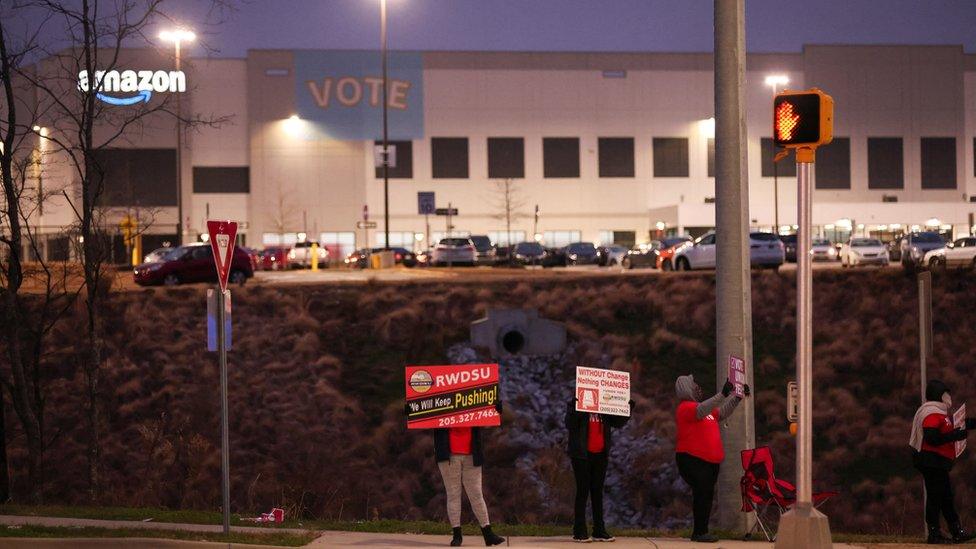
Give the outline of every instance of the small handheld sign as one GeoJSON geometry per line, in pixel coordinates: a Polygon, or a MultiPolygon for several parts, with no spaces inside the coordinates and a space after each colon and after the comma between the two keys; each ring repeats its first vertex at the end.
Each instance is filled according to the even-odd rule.
{"type": "Polygon", "coordinates": [[[226,291],[229,274],[232,263],[238,225],[235,221],[219,221],[207,220],[209,239],[213,253],[220,287],[222,291],[226,291]]]}
{"type": "Polygon", "coordinates": [[[744,386],[746,382],[745,361],[741,358],[730,355],[729,360],[729,367],[728,378],[734,387],[734,394],[743,399],[745,395],[744,386]]]}

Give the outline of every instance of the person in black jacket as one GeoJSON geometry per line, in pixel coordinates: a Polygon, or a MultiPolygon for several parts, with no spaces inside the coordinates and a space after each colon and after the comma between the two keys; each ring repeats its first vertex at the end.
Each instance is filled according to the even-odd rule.
{"type": "Polygon", "coordinates": [[[954,427],[950,410],[952,402],[948,387],[940,380],[930,380],[926,387],[926,400],[915,413],[909,444],[913,451],[913,464],[923,476],[926,491],[925,518],[928,529],[928,544],[960,543],[976,538],[976,534],[964,530],[961,526],[959,516],[955,509],[953,492],[949,475],[956,458],[955,442],[966,439],[968,430],[976,429],[976,418],[965,419],[965,429],[954,427]],[[940,527],[940,515],[944,517],[949,527],[951,539],[943,536],[940,527]]]}
{"type": "MultiPolygon", "coordinates": [[[[568,433],[568,453],[572,464],[576,485],[573,537],[574,541],[581,542],[598,541],[607,542],[614,541],[614,537],[607,532],[603,516],[603,491],[612,439],[611,434],[612,429],[623,427],[630,417],[580,412],[576,411],[576,397],[567,403],[565,422],[568,433]],[[593,534],[592,538],[587,534],[586,507],[588,497],[591,503],[593,523],[593,534]]],[[[629,403],[632,412],[635,403],[632,399],[629,403]]]]}
{"type": "MultiPolygon", "coordinates": [[[[453,535],[450,546],[454,547],[462,545],[461,512],[461,495],[462,487],[467,496],[472,510],[480,525],[486,546],[500,545],[506,541],[492,531],[482,490],[482,465],[484,461],[481,427],[453,427],[433,430],[435,457],[444,482],[447,498],[447,509],[453,535]]],[[[497,402],[496,409],[501,414],[501,403],[497,402]]]]}

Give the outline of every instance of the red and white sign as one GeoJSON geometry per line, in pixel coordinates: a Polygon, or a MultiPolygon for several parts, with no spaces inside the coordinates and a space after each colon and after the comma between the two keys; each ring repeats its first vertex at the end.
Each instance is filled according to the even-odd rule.
{"type": "MultiPolygon", "coordinates": [[[[966,405],[962,404],[958,410],[953,414],[953,423],[955,429],[966,429],[966,405]]],[[[966,439],[955,441],[955,451],[957,459],[963,453],[967,446],[966,439]]]]}
{"type": "Polygon", "coordinates": [[[576,411],[622,416],[630,416],[630,372],[584,367],[576,367],[576,411]]]}
{"type": "Polygon", "coordinates": [[[745,398],[744,387],[746,381],[745,362],[743,359],[730,355],[729,362],[729,369],[728,378],[734,387],[733,393],[740,398],[745,398]]]}
{"type": "Polygon", "coordinates": [[[497,364],[478,364],[474,365],[432,366],[406,366],[405,385],[407,409],[407,429],[425,429],[454,427],[499,426],[502,420],[496,409],[500,397],[499,386],[499,372],[497,364]]]}
{"type": "Polygon", "coordinates": [[[238,223],[233,221],[218,221],[208,220],[207,225],[211,247],[213,252],[219,283],[222,291],[226,291],[235,246],[238,223]]]}

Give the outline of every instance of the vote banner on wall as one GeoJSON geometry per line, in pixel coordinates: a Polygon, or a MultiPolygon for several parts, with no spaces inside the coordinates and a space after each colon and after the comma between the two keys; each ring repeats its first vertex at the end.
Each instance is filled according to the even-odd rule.
{"type": "Polygon", "coordinates": [[[476,427],[499,426],[502,420],[495,408],[500,398],[498,364],[480,364],[474,365],[426,366],[406,366],[405,385],[407,409],[407,429],[425,429],[455,427],[476,427]]]}
{"type": "Polygon", "coordinates": [[[622,416],[630,416],[630,372],[583,367],[576,367],[576,411],[622,416]]]}

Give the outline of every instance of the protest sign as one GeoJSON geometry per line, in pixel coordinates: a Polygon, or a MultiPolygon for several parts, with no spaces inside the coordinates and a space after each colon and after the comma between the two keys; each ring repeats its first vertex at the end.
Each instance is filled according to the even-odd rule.
{"type": "Polygon", "coordinates": [[[743,359],[730,355],[729,360],[729,369],[728,378],[734,387],[733,394],[741,398],[745,397],[744,386],[746,382],[745,362],[743,359]]]}
{"type": "Polygon", "coordinates": [[[627,372],[584,367],[576,367],[576,411],[622,416],[630,416],[630,374],[627,372]]]}
{"type": "Polygon", "coordinates": [[[480,364],[474,365],[430,366],[406,366],[405,379],[408,429],[425,429],[455,427],[500,426],[501,419],[495,408],[500,398],[499,387],[499,373],[497,364],[480,364]]]}
{"type": "MultiPolygon", "coordinates": [[[[966,430],[966,405],[962,404],[959,408],[953,415],[953,420],[954,428],[966,430]]],[[[966,439],[955,441],[955,454],[957,458],[963,453],[966,448],[966,439]]]]}

